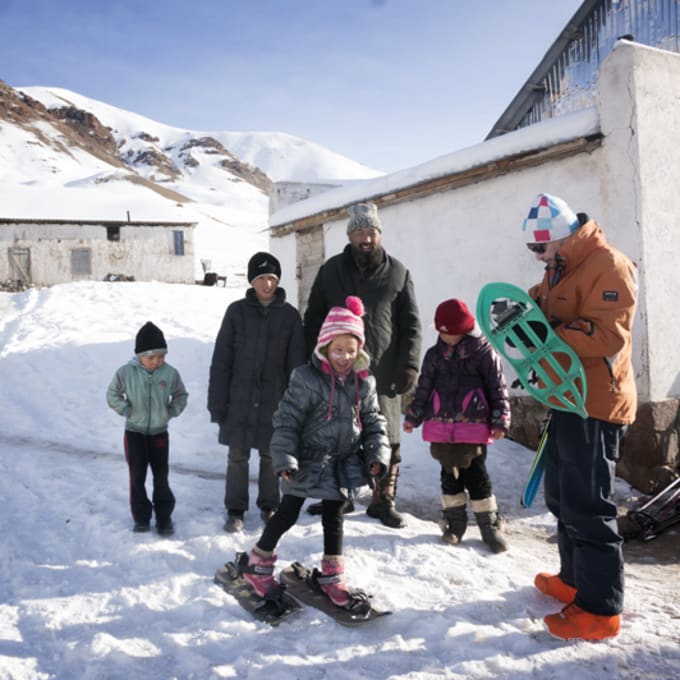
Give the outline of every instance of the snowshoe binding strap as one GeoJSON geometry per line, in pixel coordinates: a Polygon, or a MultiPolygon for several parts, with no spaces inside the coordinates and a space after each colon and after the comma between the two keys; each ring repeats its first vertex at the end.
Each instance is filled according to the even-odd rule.
{"type": "Polygon", "coordinates": [[[350,602],[344,607],[350,612],[354,618],[366,618],[370,615],[371,607],[370,596],[365,591],[358,589],[351,589],[348,591],[350,598],[350,602]]]}
{"type": "Polygon", "coordinates": [[[295,604],[290,597],[286,595],[286,586],[281,583],[278,587],[267,592],[263,598],[263,602],[258,609],[265,609],[267,613],[278,618],[288,613],[297,608],[295,604]]]}
{"type": "MultiPolygon", "coordinates": [[[[341,608],[346,610],[351,613],[354,618],[367,618],[371,609],[370,596],[365,591],[358,589],[348,588],[349,602],[341,608]]],[[[309,586],[322,593],[321,585],[331,585],[338,582],[342,579],[342,575],[325,575],[316,568],[311,571],[303,567],[306,573],[305,580],[309,586]]]]}
{"type": "Polygon", "coordinates": [[[314,588],[314,584],[311,580],[311,571],[298,561],[291,563],[291,567],[295,574],[295,576],[314,588]]]}
{"type": "Polygon", "coordinates": [[[341,582],[343,579],[342,574],[325,575],[316,568],[311,572],[311,578],[315,585],[319,587],[323,585],[332,585],[341,582]]]}
{"type": "Polygon", "coordinates": [[[666,529],[680,522],[680,477],[639,508],[629,510],[626,516],[627,524],[625,538],[636,538],[646,541],[650,540],[666,529]]]}
{"type": "Polygon", "coordinates": [[[237,552],[234,563],[238,572],[238,576],[243,576],[244,573],[250,573],[260,575],[271,575],[274,571],[274,566],[253,565],[249,564],[249,557],[247,552],[237,552]]]}

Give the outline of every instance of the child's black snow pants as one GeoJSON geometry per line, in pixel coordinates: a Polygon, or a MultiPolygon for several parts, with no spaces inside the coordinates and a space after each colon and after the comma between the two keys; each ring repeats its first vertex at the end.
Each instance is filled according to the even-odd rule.
{"type": "Polygon", "coordinates": [[[157,524],[163,526],[168,524],[175,505],[175,498],[168,482],[169,466],[169,439],[167,431],[156,435],[148,435],[126,430],[124,439],[125,453],[129,469],[131,513],[135,522],[146,524],[150,522],[153,509],[157,524]],[[148,498],[145,485],[148,466],[153,474],[153,486],[152,503],[148,498]]]}

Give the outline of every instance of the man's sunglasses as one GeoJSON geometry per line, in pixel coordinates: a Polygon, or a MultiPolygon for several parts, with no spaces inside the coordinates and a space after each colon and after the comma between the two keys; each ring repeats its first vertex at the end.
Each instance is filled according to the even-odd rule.
{"type": "Polygon", "coordinates": [[[545,243],[528,243],[527,247],[532,253],[542,254],[546,252],[546,247],[547,247],[545,243]]]}

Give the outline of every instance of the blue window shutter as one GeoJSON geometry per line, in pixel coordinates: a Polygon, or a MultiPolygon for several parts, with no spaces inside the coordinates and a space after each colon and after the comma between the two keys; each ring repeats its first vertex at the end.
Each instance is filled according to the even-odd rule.
{"type": "Polygon", "coordinates": [[[175,230],[177,231],[173,231],[174,247],[174,251],[175,255],[180,256],[184,256],[184,232],[180,230],[175,230]]]}

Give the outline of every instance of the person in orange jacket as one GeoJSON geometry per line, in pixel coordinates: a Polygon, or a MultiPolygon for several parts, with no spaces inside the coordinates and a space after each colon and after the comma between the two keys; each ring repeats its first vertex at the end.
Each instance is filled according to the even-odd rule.
{"type": "Polygon", "coordinates": [[[528,247],[546,267],[542,281],[529,290],[560,338],[572,348],[583,363],[587,382],[586,417],[553,409],[545,452],[545,497],[548,508],[557,519],[560,571],[556,574],[539,573],[533,582],[540,591],[559,600],[565,605],[560,612],[546,616],[544,620],[552,634],[563,639],[599,640],[619,634],[624,591],[622,540],[616,522],[617,506],[611,498],[620,439],[635,417],[637,400],[632,360],[632,328],[637,296],[637,273],[635,265],[623,254],[607,243],[603,230],[584,213],[575,214],[563,199],[548,194],[539,194],[522,226],[528,247]]]}

